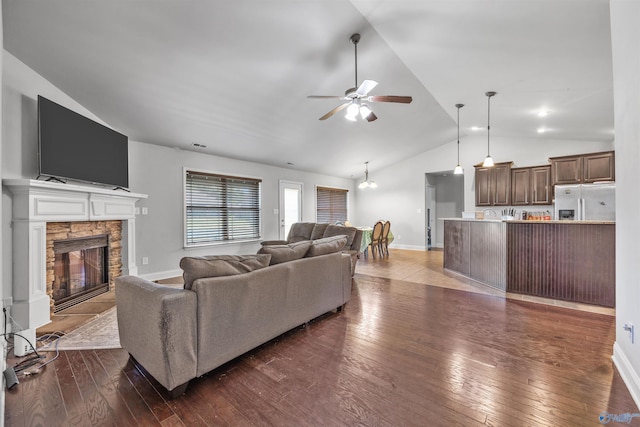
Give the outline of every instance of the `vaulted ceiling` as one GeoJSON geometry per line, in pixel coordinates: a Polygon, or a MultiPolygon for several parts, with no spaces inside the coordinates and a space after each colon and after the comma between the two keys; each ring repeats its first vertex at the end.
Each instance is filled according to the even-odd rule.
{"type": "Polygon", "coordinates": [[[491,135],[513,138],[514,144],[525,138],[613,141],[613,108],[609,5],[605,0],[108,0],[3,0],[4,48],[121,133],[133,140],[342,177],[361,176],[365,160],[373,171],[456,139],[456,103],[467,104],[461,112],[461,134],[473,134],[472,126],[487,127],[487,91],[499,92],[491,101],[491,135]],[[378,82],[373,95],[412,95],[412,104],[373,103],[378,121],[345,121],[342,112],[325,121],[317,120],[341,102],[335,99],[308,99],[306,95],[340,95],[354,84],[354,48],[348,38],[356,31],[362,35],[358,48],[358,83],[367,78],[378,82]],[[550,112],[544,119],[536,115],[542,107],[550,112]],[[194,142],[207,147],[195,149],[194,142]],[[538,134],[540,126],[549,130],[538,134]]]}

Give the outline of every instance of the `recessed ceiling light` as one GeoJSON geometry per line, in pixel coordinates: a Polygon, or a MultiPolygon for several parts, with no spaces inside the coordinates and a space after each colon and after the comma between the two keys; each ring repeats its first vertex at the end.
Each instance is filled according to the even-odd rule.
{"type": "Polygon", "coordinates": [[[472,126],[471,129],[473,131],[477,131],[484,130],[484,127],[474,126],[472,126]]]}
{"type": "Polygon", "coordinates": [[[544,117],[548,116],[548,115],[550,111],[546,109],[542,109],[537,112],[538,117],[544,117]]]}
{"type": "Polygon", "coordinates": [[[544,127],[539,127],[537,130],[538,133],[544,133],[548,131],[549,131],[549,129],[544,127]]]}

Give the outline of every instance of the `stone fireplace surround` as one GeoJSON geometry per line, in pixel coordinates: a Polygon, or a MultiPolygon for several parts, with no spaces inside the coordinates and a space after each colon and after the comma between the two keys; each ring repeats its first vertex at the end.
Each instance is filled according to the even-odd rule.
{"type": "Polygon", "coordinates": [[[121,234],[121,252],[122,274],[137,274],[135,250],[135,203],[142,199],[146,199],[147,195],[107,189],[96,186],[70,184],[24,179],[3,179],[3,185],[12,193],[13,217],[12,223],[13,241],[12,249],[13,263],[13,295],[12,316],[23,329],[22,334],[35,338],[35,329],[50,322],[51,310],[51,299],[47,291],[47,223],[71,222],[122,221],[121,234]]]}

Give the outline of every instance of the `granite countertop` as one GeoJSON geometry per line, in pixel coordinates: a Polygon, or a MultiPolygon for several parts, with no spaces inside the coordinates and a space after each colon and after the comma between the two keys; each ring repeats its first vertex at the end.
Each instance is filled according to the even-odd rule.
{"type": "Polygon", "coordinates": [[[575,224],[596,224],[600,225],[607,224],[615,224],[615,221],[593,220],[525,220],[516,220],[488,219],[484,219],[450,218],[443,218],[443,220],[450,221],[458,221],[481,222],[494,222],[515,223],[530,224],[534,223],[539,224],[568,224],[566,225],[575,224]]]}

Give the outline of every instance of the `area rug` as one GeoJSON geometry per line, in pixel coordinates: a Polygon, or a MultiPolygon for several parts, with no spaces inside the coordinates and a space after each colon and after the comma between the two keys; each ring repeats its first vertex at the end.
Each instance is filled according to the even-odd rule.
{"type": "MultiPolygon", "coordinates": [[[[118,332],[116,310],[115,306],[93,320],[65,335],[57,340],[57,350],[77,350],[121,348],[118,332]]],[[[56,351],[56,342],[47,340],[48,344],[37,350],[39,351],[56,351]]]]}

